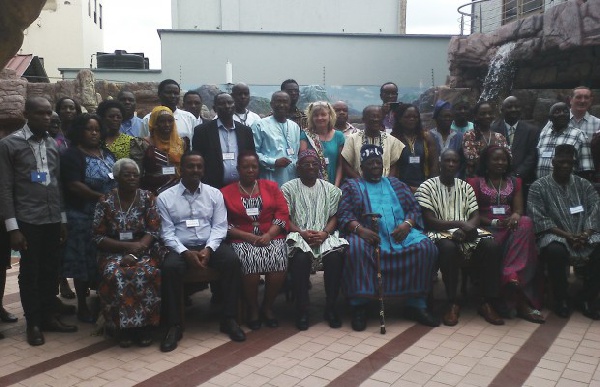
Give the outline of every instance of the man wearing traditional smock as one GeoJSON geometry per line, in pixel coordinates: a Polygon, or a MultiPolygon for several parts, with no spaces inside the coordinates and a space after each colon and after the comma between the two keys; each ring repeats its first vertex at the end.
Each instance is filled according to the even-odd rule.
{"type": "Polygon", "coordinates": [[[337,328],[341,326],[341,321],[335,307],[337,297],[339,293],[343,263],[343,251],[348,242],[338,236],[336,229],[337,223],[336,213],[341,195],[341,190],[325,180],[318,178],[320,162],[315,150],[307,149],[300,152],[297,168],[299,177],[284,184],[281,189],[289,207],[291,220],[290,232],[287,237],[290,259],[290,268],[297,309],[296,323],[297,329],[304,330],[308,328],[309,280],[311,269],[316,270],[323,268],[326,298],[326,308],[324,317],[332,328],[337,328]]]}
{"type": "Polygon", "coordinates": [[[397,179],[383,177],[383,151],[381,147],[369,144],[361,147],[361,166],[363,178],[347,180],[342,187],[342,197],[338,211],[339,229],[344,232],[349,243],[343,274],[343,285],[344,291],[354,309],[352,327],[356,330],[363,330],[366,325],[366,312],[365,307],[369,298],[378,298],[378,265],[374,250],[376,245],[380,247],[380,265],[384,299],[390,297],[402,298],[406,300],[405,312],[408,317],[426,326],[439,326],[439,321],[431,315],[426,306],[426,298],[431,289],[432,274],[437,258],[437,249],[433,243],[422,231],[424,227],[420,209],[408,186],[397,179]],[[372,231],[375,225],[370,214],[379,214],[379,232],[372,231]]]}
{"type": "Polygon", "coordinates": [[[570,310],[567,300],[567,269],[569,265],[582,268],[584,275],[583,289],[577,297],[579,306],[584,315],[595,320],[600,319],[600,312],[594,304],[600,290],[600,216],[600,198],[591,183],[584,179],[572,174],[577,154],[575,146],[563,144],[555,148],[552,164],[552,174],[541,178],[532,184],[528,198],[528,214],[532,218],[540,250],[540,257],[546,261],[550,281],[553,289],[555,313],[562,317],[569,317],[570,310]]]}

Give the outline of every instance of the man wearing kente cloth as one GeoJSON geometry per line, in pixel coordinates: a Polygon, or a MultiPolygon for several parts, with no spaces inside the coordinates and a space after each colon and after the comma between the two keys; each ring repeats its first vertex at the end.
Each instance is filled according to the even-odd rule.
{"type": "Polygon", "coordinates": [[[423,223],[419,205],[413,197],[409,187],[394,177],[383,177],[382,147],[370,144],[361,147],[361,162],[362,178],[346,180],[342,188],[342,197],[338,210],[339,229],[343,231],[349,246],[343,272],[343,289],[354,308],[352,323],[353,330],[364,330],[366,326],[366,307],[369,299],[378,298],[378,266],[374,251],[376,245],[380,245],[380,264],[383,286],[383,298],[405,298],[405,316],[426,326],[438,326],[439,322],[426,308],[426,298],[431,289],[432,274],[437,258],[437,249],[432,241],[423,234],[423,223]],[[380,214],[379,232],[375,234],[370,213],[380,214]]]}

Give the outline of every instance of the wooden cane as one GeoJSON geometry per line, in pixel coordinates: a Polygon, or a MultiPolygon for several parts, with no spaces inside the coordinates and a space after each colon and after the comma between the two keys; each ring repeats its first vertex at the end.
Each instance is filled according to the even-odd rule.
{"type": "MultiPolygon", "coordinates": [[[[380,244],[378,243],[374,249],[375,258],[377,267],[378,291],[380,306],[379,318],[380,320],[380,334],[386,334],[384,305],[383,294],[383,283],[381,270],[380,253],[380,244]]],[[[368,213],[364,216],[370,217],[371,223],[371,228],[375,233],[379,234],[379,219],[383,215],[376,213],[368,213]]]]}

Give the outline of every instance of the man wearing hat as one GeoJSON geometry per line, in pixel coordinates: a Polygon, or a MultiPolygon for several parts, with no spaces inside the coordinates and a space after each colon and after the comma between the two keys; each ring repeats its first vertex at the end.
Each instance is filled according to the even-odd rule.
{"type": "Polygon", "coordinates": [[[332,328],[339,328],[342,324],[336,309],[336,302],[339,292],[344,257],[343,252],[348,242],[338,236],[336,214],[342,190],[327,181],[319,178],[320,163],[316,151],[310,148],[299,152],[297,167],[297,173],[299,177],[284,184],[281,188],[290,210],[290,232],[287,237],[290,259],[289,267],[292,277],[292,284],[296,301],[296,325],[299,330],[308,330],[309,282],[311,270],[324,270],[324,280],[326,299],[324,318],[332,328]]]}
{"type": "Polygon", "coordinates": [[[423,233],[423,223],[420,208],[407,185],[393,177],[383,177],[383,150],[380,146],[369,144],[362,146],[360,153],[362,178],[348,179],[342,187],[342,197],[338,210],[339,229],[344,232],[349,245],[343,272],[343,288],[346,295],[354,309],[352,324],[353,330],[364,330],[366,326],[366,307],[369,299],[379,298],[380,290],[384,299],[399,298],[406,300],[404,311],[406,317],[427,326],[438,326],[439,322],[427,309],[425,300],[431,289],[432,273],[437,261],[437,248],[423,233]],[[382,284],[377,280],[378,272],[382,273],[382,284]],[[380,249],[379,257],[374,253],[377,245],[380,249]]]}

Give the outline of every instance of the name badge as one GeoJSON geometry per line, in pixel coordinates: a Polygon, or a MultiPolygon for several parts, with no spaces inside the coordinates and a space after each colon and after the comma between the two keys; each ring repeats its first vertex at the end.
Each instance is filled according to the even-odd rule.
{"type": "Polygon", "coordinates": [[[175,173],[175,167],[173,166],[170,166],[166,167],[162,167],[162,174],[165,175],[174,175],[175,173]]]}
{"type": "Polygon", "coordinates": [[[582,205],[578,205],[580,206],[570,207],[570,214],[576,214],[584,212],[582,205]]]}
{"type": "Polygon", "coordinates": [[[31,171],[31,182],[44,183],[45,183],[47,178],[47,174],[48,173],[44,172],[31,171]]]}
{"type": "Polygon", "coordinates": [[[259,214],[259,209],[257,208],[250,208],[246,209],[247,216],[258,216],[259,214]]]}
{"type": "Polygon", "coordinates": [[[112,172],[109,172],[108,175],[109,179],[114,180],[114,176],[112,172]]]}
{"type": "Polygon", "coordinates": [[[420,162],[420,156],[410,156],[409,159],[409,164],[419,164],[420,162]]]}
{"type": "Polygon", "coordinates": [[[325,164],[328,165],[329,165],[330,161],[329,163],[329,158],[327,157],[325,157],[325,164]]]}
{"type": "Polygon", "coordinates": [[[131,232],[120,232],[119,235],[119,239],[122,241],[128,241],[133,240],[133,233],[131,232]]]}
{"type": "Polygon", "coordinates": [[[287,154],[290,155],[290,156],[295,154],[294,150],[292,148],[288,148],[287,150],[287,154]]]}
{"type": "Polygon", "coordinates": [[[199,227],[199,220],[197,219],[190,219],[192,220],[187,220],[185,221],[186,227],[199,227]]]}
{"type": "Polygon", "coordinates": [[[223,160],[235,160],[235,153],[231,152],[227,153],[223,153],[223,160]]]}
{"type": "Polygon", "coordinates": [[[495,215],[504,215],[506,214],[506,210],[504,207],[500,207],[494,206],[492,208],[492,213],[495,215]]]}
{"type": "Polygon", "coordinates": [[[542,158],[552,158],[553,156],[553,151],[546,151],[542,153],[542,158]]]}

